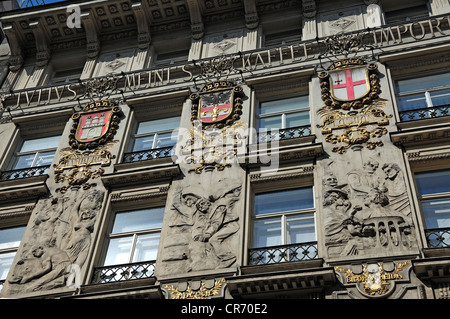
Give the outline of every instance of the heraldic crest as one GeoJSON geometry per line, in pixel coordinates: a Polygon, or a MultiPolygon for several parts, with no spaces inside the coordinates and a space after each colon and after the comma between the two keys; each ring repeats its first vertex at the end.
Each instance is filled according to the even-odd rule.
{"type": "Polygon", "coordinates": [[[94,149],[98,146],[112,139],[116,132],[122,113],[122,111],[115,101],[109,100],[99,100],[97,101],[92,101],[85,106],[83,111],[72,115],[73,125],[69,137],[69,143],[72,148],[81,150],[88,149],[94,149]]]}

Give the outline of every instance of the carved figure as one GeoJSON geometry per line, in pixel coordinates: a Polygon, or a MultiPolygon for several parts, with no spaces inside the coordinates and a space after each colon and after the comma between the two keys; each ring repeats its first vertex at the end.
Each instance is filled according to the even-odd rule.
{"type": "Polygon", "coordinates": [[[219,195],[201,196],[193,193],[196,189],[192,188],[186,194],[180,190],[174,201],[169,218],[169,233],[166,240],[163,255],[161,258],[163,262],[181,262],[186,263],[185,266],[186,271],[195,271],[218,268],[225,268],[234,264],[236,260],[236,255],[225,241],[239,230],[238,217],[233,213],[234,203],[239,200],[241,187],[239,186],[219,195]]]}
{"type": "Polygon", "coordinates": [[[70,193],[60,194],[56,197],[42,198],[37,207],[38,211],[35,215],[28,239],[24,244],[20,254],[20,259],[12,268],[12,273],[8,279],[8,284],[5,288],[8,294],[13,294],[43,290],[48,290],[65,286],[68,275],[67,268],[73,264],[77,264],[80,268],[84,265],[88,251],[91,245],[91,233],[93,232],[97,213],[100,209],[102,204],[103,191],[94,189],[86,192],[79,189],[72,189],[70,193]]]}

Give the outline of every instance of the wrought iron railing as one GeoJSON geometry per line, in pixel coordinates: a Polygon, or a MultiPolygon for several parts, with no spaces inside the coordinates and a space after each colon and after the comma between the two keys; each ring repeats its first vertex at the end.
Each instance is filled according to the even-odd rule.
{"type": "Polygon", "coordinates": [[[50,164],[45,166],[33,167],[21,169],[6,171],[0,173],[0,181],[4,181],[20,179],[46,175],[50,167],[50,164]]]}
{"type": "Polygon", "coordinates": [[[301,261],[314,259],[318,258],[317,246],[317,242],[306,242],[308,243],[303,243],[287,245],[274,246],[261,248],[257,248],[249,249],[249,265],[256,265],[273,264],[287,262],[301,261]]]}
{"type": "Polygon", "coordinates": [[[443,106],[430,107],[411,110],[405,111],[399,111],[400,119],[402,122],[407,121],[419,120],[424,119],[436,118],[450,115],[450,105],[441,105],[443,106]]]}
{"type": "Polygon", "coordinates": [[[425,234],[427,239],[428,245],[431,248],[439,248],[450,247],[450,226],[449,228],[427,229],[425,230],[425,234]]]}
{"type": "Polygon", "coordinates": [[[94,284],[98,284],[115,282],[124,281],[154,277],[154,273],[155,265],[156,261],[152,260],[154,261],[149,261],[136,263],[124,264],[108,266],[99,267],[95,267],[93,277],[91,283],[94,284]]]}
{"type": "Polygon", "coordinates": [[[311,136],[311,128],[308,124],[307,126],[302,126],[283,129],[266,131],[260,131],[258,134],[258,143],[265,142],[277,141],[285,140],[302,137],[311,136]]]}
{"type": "Polygon", "coordinates": [[[171,147],[160,148],[142,151],[126,153],[124,156],[123,162],[128,163],[142,161],[155,159],[162,158],[171,157],[174,151],[173,150],[173,146],[169,146],[171,147]]]}

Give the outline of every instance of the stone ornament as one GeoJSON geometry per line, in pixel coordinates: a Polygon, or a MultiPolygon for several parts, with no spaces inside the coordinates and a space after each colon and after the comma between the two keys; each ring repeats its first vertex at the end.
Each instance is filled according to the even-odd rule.
{"type": "Polygon", "coordinates": [[[172,205],[166,217],[168,221],[168,230],[163,243],[160,259],[166,269],[170,272],[179,273],[228,268],[236,263],[237,257],[236,248],[229,244],[236,235],[240,227],[238,222],[239,218],[234,208],[236,202],[240,200],[241,186],[236,185],[220,193],[213,194],[210,190],[202,191],[193,187],[188,187],[177,191],[172,205]]]}
{"type": "Polygon", "coordinates": [[[397,283],[407,280],[409,281],[409,271],[412,265],[410,260],[407,261],[390,263],[393,265],[386,265],[381,262],[375,263],[362,264],[362,271],[360,272],[346,268],[337,266],[334,268],[338,278],[344,286],[351,290],[351,287],[356,287],[356,290],[366,298],[386,298],[394,292],[397,283]]]}
{"type": "Polygon", "coordinates": [[[72,189],[70,193],[47,197],[39,202],[32,215],[26,235],[27,239],[16,257],[16,263],[12,265],[10,273],[2,293],[11,295],[28,293],[65,287],[73,265],[77,265],[81,269],[85,264],[92,242],[92,236],[102,204],[104,192],[97,189],[86,191],[72,189]]]}
{"type": "Polygon", "coordinates": [[[346,181],[338,180],[334,174],[330,172],[326,173],[323,182],[324,191],[323,202],[323,210],[325,234],[325,244],[330,257],[337,257],[369,255],[381,252],[384,256],[404,252],[413,251],[417,246],[412,216],[403,173],[397,163],[380,163],[372,158],[363,163],[363,167],[354,169],[346,173],[346,181]]]}
{"type": "Polygon", "coordinates": [[[219,279],[211,279],[202,281],[182,282],[175,285],[164,285],[163,288],[167,295],[168,299],[209,299],[212,297],[221,295],[226,282],[224,278],[219,279]]]}

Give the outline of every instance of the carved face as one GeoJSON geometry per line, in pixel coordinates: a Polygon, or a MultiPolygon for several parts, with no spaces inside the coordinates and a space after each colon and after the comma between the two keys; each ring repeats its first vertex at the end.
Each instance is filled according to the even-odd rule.
{"type": "Polygon", "coordinates": [[[184,202],[186,206],[191,207],[196,203],[197,199],[198,198],[192,195],[186,195],[182,198],[184,198],[184,202]]]}
{"type": "Polygon", "coordinates": [[[369,161],[365,163],[364,164],[364,168],[369,174],[373,174],[377,169],[379,165],[378,162],[374,161],[369,161]]]}
{"type": "Polygon", "coordinates": [[[324,185],[332,187],[336,187],[338,184],[336,176],[332,175],[334,174],[329,174],[324,177],[323,182],[324,185]]]}
{"type": "Polygon", "coordinates": [[[383,170],[388,178],[390,179],[394,179],[397,175],[399,172],[397,168],[394,165],[390,164],[383,167],[383,170]]]}
{"type": "Polygon", "coordinates": [[[211,203],[205,199],[200,199],[197,204],[197,209],[202,212],[205,213],[207,213],[208,210],[211,205],[211,203]]]}

